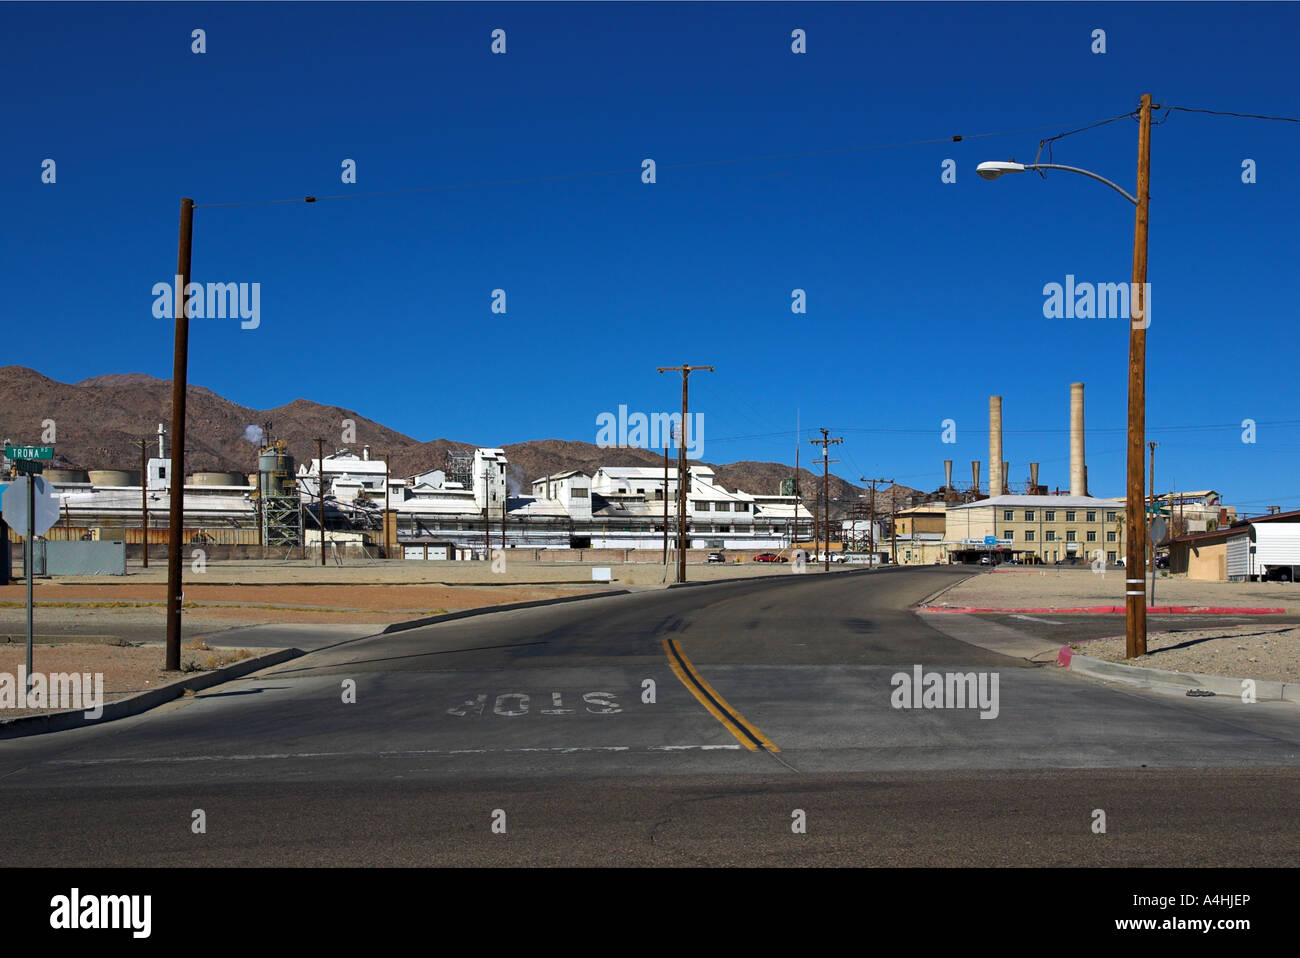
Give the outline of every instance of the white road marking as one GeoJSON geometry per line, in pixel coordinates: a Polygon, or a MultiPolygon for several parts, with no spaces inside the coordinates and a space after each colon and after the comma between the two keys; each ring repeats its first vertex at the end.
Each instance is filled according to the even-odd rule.
{"type": "Polygon", "coordinates": [[[549,753],[560,754],[598,752],[618,752],[637,753],[696,750],[741,750],[740,744],[710,744],[706,745],[664,745],[640,747],[620,746],[526,747],[494,749],[442,749],[365,752],[323,752],[147,757],[53,760],[43,763],[48,766],[79,766],[269,760],[285,760],[327,758],[384,757],[445,756],[488,754],[549,753]]]}
{"type": "Polygon", "coordinates": [[[1055,620],[1050,620],[1022,614],[1012,614],[1011,617],[1026,620],[1051,624],[1064,624],[1063,622],[1055,620]]]}

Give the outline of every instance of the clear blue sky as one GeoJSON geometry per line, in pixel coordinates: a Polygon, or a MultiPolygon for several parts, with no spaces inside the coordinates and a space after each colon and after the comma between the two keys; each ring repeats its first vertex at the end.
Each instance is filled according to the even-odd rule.
{"type": "MultiPolygon", "coordinates": [[[[1295,4],[328,4],[0,5],[4,362],[31,366],[63,382],[116,371],[171,376],[171,322],[153,318],[151,287],[174,273],[179,198],[204,205],[629,170],[619,174],[315,203],[200,209],[195,214],[194,280],[261,283],[261,326],[243,331],[236,320],[194,320],[189,380],[258,409],[303,397],[352,409],[423,440],[444,437],[491,445],[548,437],[594,441],[601,411],[676,409],[680,383],[656,365],[714,364],[692,381],[693,410],[705,413],[704,459],[792,460],[796,408],[807,436],[822,425],[841,436],[839,476],[884,475],[927,490],[940,484],[944,457],[967,479],[970,459],[987,459],[987,395],[1005,396],[1004,454],[1017,481],[1037,459],[1048,485],[1068,485],[1068,383],[1086,381],[1090,479],[1094,494],[1122,495],[1127,331],[1123,320],[1043,318],[1044,283],[1127,281],[1131,269],[1133,208],[1101,185],[1066,173],[980,181],[973,170],[981,159],[1033,160],[1040,138],[1132,110],[1144,90],[1166,105],[1300,117],[1295,56],[1300,17],[1295,4]],[[1000,131],[1011,135],[868,150],[863,147],[1000,131]],[[357,160],[357,185],[339,182],[343,158],[357,160]],[[507,54],[490,54],[490,32],[507,30],[507,54]],[[658,161],[658,183],[641,183],[642,158],[658,161]],[[807,315],[791,314],[792,289],[807,290],[807,315]],[[1092,29],[1106,29],[1107,53],[1090,53],[1092,29]],[[956,420],[958,443],[940,443],[941,421],[956,420]],[[807,31],[807,54],[790,52],[792,29],[807,31]],[[507,314],[490,312],[492,289],[506,290],[507,314]],[[206,30],[207,53],[190,53],[192,29],[206,30]],[[57,183],[41,184],[43,159],[57,161],[57,183]],[[944,159],[957,161],[957,183],[940,182],[944,159]],[[683,164],[815,153],[710,166],[683,164]]],[[[1175,112],[1153,132],[1148,416],[1160,487],[1217,488],[1246,511],[1300,504],[1296,351],[1300,125],[1175,112]],[[1259,422],[1256,444],[1240,442],[1243,418],[1259,422]],[[1243,159],[1256,160],[1258,183],[1241,183],[1243,159]]],[[[1055,142],[1054,161],[1094,169],[1133,190],[1137,124],[1127,119],[1055,142]]]]}

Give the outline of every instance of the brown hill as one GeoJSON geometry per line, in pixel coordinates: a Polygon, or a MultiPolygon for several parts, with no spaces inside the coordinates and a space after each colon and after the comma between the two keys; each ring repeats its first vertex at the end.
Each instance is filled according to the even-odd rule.
{"type": "MultiPolygon", "coordinates": [[[[80,468],[131,469],[139,465],[138,437],[155,441],[158,423],[170,423],[171,381],[136,373],[100,375],[74,384],[61,384],[27,367],[0,367],[0,437],[16,442],[40,442],[44,420],[55,420],[57,454],[61,464],[80,468]]],[[[275,409],[258,410],[236,404],[203,387],[190,384],[187,394],[187,472],[212,470],[246,472],[254,470],[257,444],[245,438],[246,429],[270,423],[272,437],[285,440],[298,462],[316,457],[316,437],[325,438],[326,453],[347,445],[355,451],[368,444],[374,456],[389,458],[393,475],[404,476],[443,467],[448,449],[473,450],[474,444],[440,438],[423,443],[345,408],[299,399],[275,409]],[[355,442],[346,445],[342,440],[343,419],[355,421],[355,442]]],[[[532,479],[573,468],[591,473],[600,465],[661,466],[662,454],[651,449],[603,448],[587,442],[547,439],[507,445],[512,493],[530,493],[532,479]]],[[[780,480],[793,471],[782,463],[740,462],[715,466],[717,481],[727,488],[767,494],[779,492],[780,480]]],[[[862,489],[833,475],[830,480],[833,516],[859,500],[862,489]]],[[[800,469],[800,490],[809,502],[821,494],[821,479],[806,469],[800,469]]],[[[877,490],[883,505],[888,502],[889,490],[877,490]]],[[[900,486],[900,496],[914,491],[900,486]]]]}

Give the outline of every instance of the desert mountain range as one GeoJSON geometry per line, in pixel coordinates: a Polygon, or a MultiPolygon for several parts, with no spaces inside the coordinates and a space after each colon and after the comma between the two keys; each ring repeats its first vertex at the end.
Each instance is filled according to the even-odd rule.
{"type": "MultiPolygon", "coordinates": [[[[170,422],[171,381],[137,373],[101,375],[72,384],[59,383],[26,366],[0,367],[0,437],[16,442],[40,442],[44,420],[55,420],[57,465],[87,469],[139,469],[139,438],[156,439],[157,424],[170,422]]],[[[245,438],[248,427],[271,423],[271,436],[284,440],[298,463],[315,457],[317,436],[337,436],[343,419],[355,420],[357,442],[350,447],[359,454],[366,444],[376,458],[388,457],[393,476],[409,476],[445,465],[446,451],[493,444],[490,436],[477,443],[438,438],[424,442],[395,431],[352,410],[302,399],[272,409],[258,410],[239,405],[206,388],[190,384],[187,395],[187,471],[255,471],[258,444],[245,438]]],[[[600,465],[662,466],[662,452],[635,448],[604,448],[582,441],[543,439],[502,446],[510,463],[511,492],[530,493],[532,479],[573,468],[590,474],[600,465]]],[[[712,465],[718,482],[726,488],[766,494],[779,492],[779,481],[793,473],[790,464],[744,461],[712,465]]],[[[857,500],[863,489],[832,475],[829,481],[833,515],[857,500]]],[[[808,503],[821,496],[821,476],[801,468],[800,490],[808,503]]],[[[916,491],[902,485],[876,490],[882,506],[916,491]]]]}

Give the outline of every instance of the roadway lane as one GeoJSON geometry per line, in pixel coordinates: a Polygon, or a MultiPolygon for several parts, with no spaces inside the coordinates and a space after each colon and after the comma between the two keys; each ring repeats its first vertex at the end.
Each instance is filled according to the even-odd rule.
{"type": "Polygon", "coordinates": [[[1257,857],[1293,853],[1297,822],[1293,800],[1300,730],[1294,705],[1180,699],[1110,687],[973,647],[932,629],[908,608],[952,581],[952,571],[928,569],[782,577],[613,597],[466,619],[343,643],[138,717],[86,730],[0,743],[0,811],[10,826],[0,838],[0,862],[82,860],[93,844],[97,864],[312,863],[923,863],[1081,862],[1104,863],[1084,816],[1109,802],[1128,825],[1108,853],[1130,862],[1206,860],[1246,842],[1257,857]],[[893,708],[891,676],[917,667],[997,676],[995,708],[893,708]],[[811,804],[835,830],[809,859],[789,847],[791,802],[811,804]],[[494,807],[515,816],[507,852],[487,825],[494,807]],[[960,854],[943,844],[955,834],[951,814],[973,827],[960,854]],[[188,829],[196,807],[213,823],[201,839],[188,829]]]}

